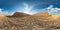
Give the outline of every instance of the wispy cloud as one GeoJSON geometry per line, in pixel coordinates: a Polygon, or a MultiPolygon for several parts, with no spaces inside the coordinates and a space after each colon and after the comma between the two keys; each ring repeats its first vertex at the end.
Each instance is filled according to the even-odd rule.
{"type": "Polygon", "coordinates": [[[4,15],[8,14],[8,11],[2,11],[5,9],[0,8],[0,14],[4,14],[4,15]]]}
{"type": "Polygon", "coordinates": [[[29,7],[30,6],[26,3],[23,3],[24,7],[23,9],[24,11],[22,12],[29,14],[33,14],[29,12],[32,10],[33,6],[29,7]]]}

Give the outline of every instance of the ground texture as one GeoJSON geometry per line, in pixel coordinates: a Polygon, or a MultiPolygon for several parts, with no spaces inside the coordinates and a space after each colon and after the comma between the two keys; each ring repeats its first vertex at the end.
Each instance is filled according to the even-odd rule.
{"type": "Polygon", "coordinates": [[[12,17],[0,16],[0,30],[60,30],[60,18],[55,18],[54,16],[50,17],[45,17],[33,16],[20,17],[12,17]]]}

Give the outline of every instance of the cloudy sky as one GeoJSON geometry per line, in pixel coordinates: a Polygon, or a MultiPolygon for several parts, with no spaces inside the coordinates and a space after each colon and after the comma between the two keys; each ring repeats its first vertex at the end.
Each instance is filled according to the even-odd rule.
{"type": "Polygon", "coordinates": [[[51,14],[60,14],[60,0],[0,0],[0,14],[13,14],[15,12],[23,12],[29,14],[34,14],[40,12],[47,12],[51,14]]]}

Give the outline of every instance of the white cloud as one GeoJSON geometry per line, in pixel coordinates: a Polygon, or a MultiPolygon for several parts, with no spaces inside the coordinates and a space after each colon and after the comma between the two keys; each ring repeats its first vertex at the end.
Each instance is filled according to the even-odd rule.
{"type": "Polygon", "coordinates": [[[55,7],[52,5],[50,5],[50,6],[44,9],[44,10],[48,10],[48,13],[55,12],[59,12],[60,10],[60,8],[55,7]]]}
{"type": "Polygon", "coordinates": [[[8,11],[1,11],[5,9],[0,8],[0,14],[4,14],[4,15],[8,14],[8,11]]]}
{"type": "Polygon", "coordinates": [[[0,7],[0,13],[2,13],[3,8],[2,10],[0,7]]]}

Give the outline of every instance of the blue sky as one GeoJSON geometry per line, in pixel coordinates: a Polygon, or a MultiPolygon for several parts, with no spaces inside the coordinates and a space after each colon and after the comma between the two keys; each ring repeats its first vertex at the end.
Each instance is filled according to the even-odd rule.
{"type": "Polygon", "coordinates": [[[60,0],[0,0],[0,14],[13,14],[15,12],[23,12],[29,14],[34,14],[40,12],[49,12],[51,14],[60,14],[60,0]]]}

